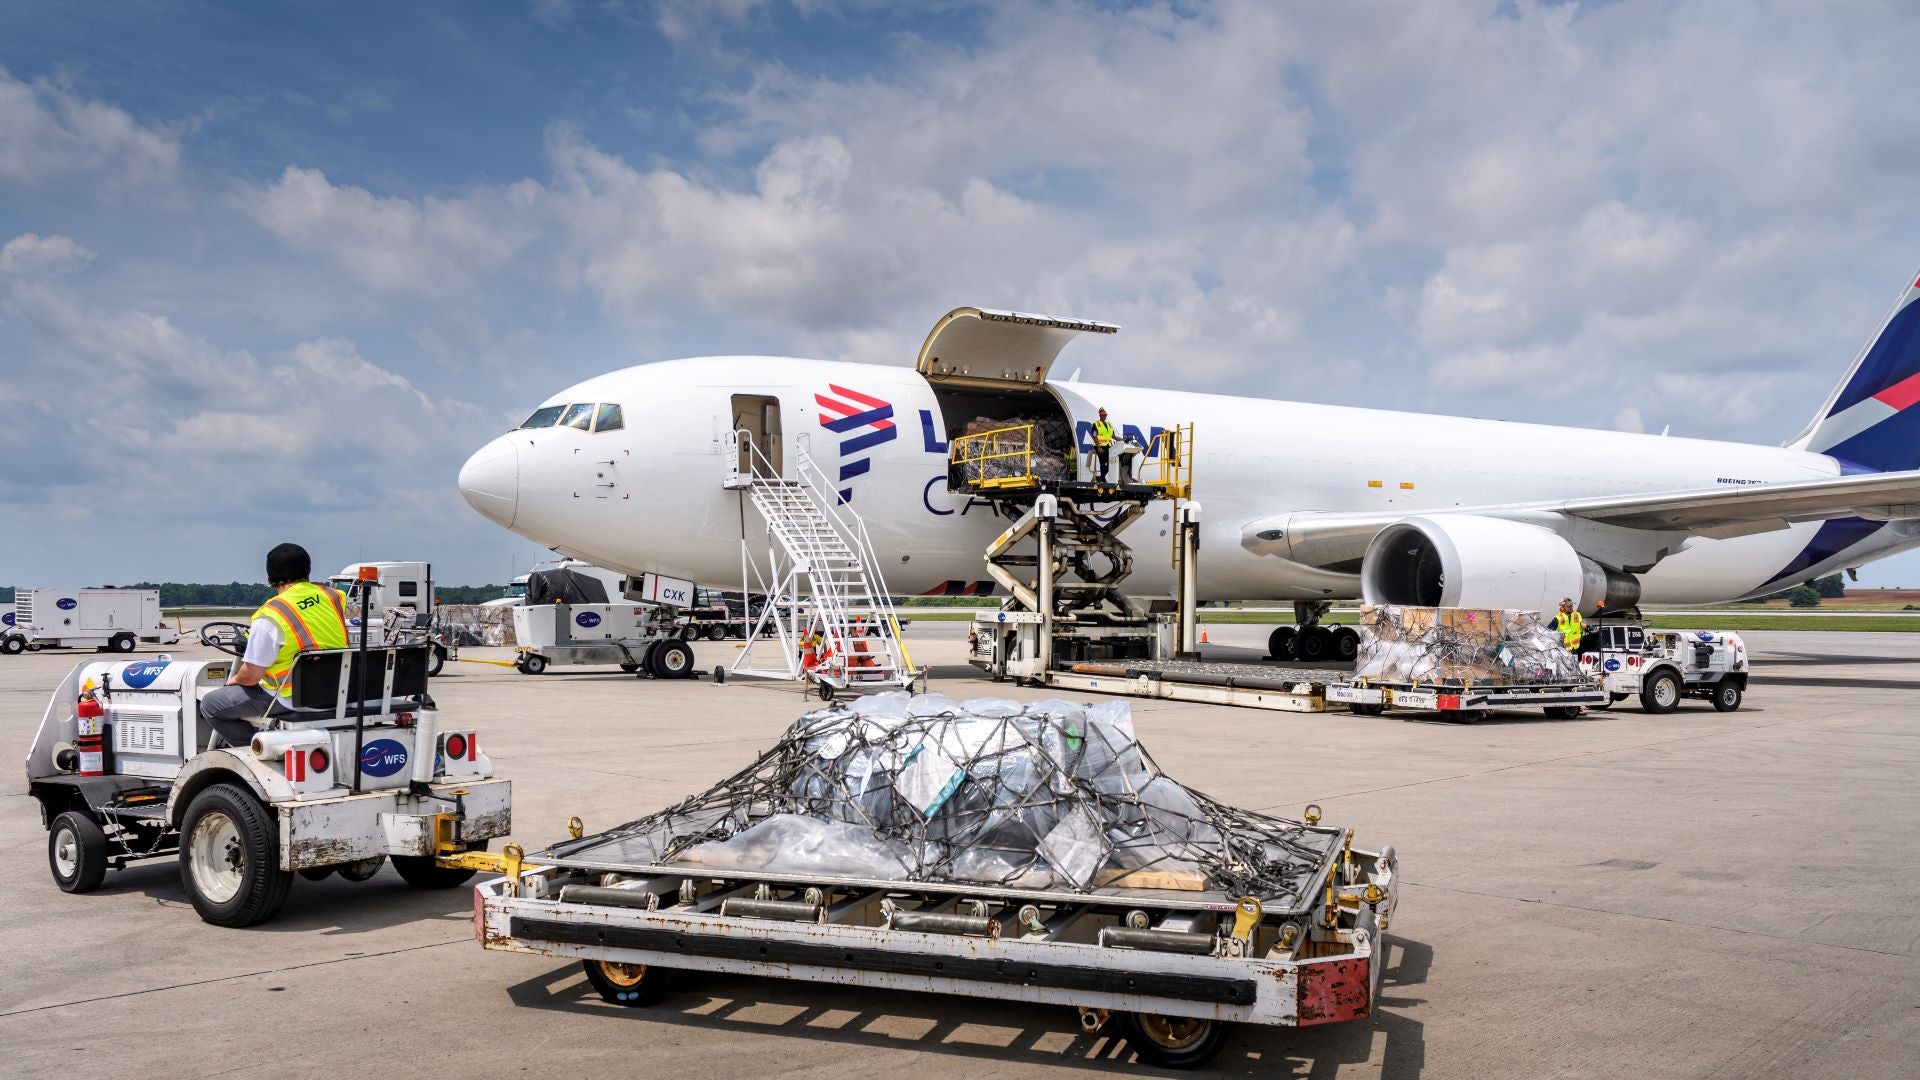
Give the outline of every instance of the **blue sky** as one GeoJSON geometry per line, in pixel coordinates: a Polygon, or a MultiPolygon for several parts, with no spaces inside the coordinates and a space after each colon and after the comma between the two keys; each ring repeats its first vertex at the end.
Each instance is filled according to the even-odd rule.
{"type": "MultiPolygon", "coordinates": [[[[0,516],[0,576],[19,582],[257,578],[264,547],[297,536],[325,563],[430,554],[447,582],[497,581],[542,553],[469,512],[450,483],[463,456],[555,388],[610,368],[678,355],[763,351],[903,364],[937,315],[962,302],[1058,311],[1121,322],[1126,332],[1078,361],[1091,379],[1770,442],[1798,432],[1920,259],[1920,134],[1905,101],[1920,25],[1901,5],[1659,4],[884,3],[855,0],[342,4],[25,3],[0,8],[0,246],[0,390],[11,404],[0,434],[0,516]]],[[[1920,586],[1920,554],[1865,569],[1866,582],[1920,586]]]]}

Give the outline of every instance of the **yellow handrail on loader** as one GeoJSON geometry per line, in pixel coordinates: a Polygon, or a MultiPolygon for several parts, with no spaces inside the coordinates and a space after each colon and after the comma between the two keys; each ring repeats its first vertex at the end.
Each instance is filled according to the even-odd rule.
{"type": "Polygon", "coordinates": [[[1194,424],[1185,424],[1156,432],[1151,438],[1139,471],[1140,483],[1161,489],[1167,497],[1179,500],[1190,498],[1192,489],[1192,460],[1194,424]]]}
{"type": "Polygon", "coordinates": [[[1036,425],[1028,424],[1007,427],[955,438],[950,447],[950,463],[960,468],[960,480],[964,486],[980,489],[1026,489],[1039,486],[1035,467],[1036,425]]]}

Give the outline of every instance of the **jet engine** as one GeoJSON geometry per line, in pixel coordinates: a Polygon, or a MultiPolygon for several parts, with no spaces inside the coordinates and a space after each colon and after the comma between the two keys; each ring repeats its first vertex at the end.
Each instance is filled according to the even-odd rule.
{"type": "Polygon", "coordinates": [[[1551,614],[1563,597],[1571,597],[1585,614],[1637,605],[1641,589],[1637,577],[1604,567],[1577,552],[1564,538],[1547,528],[1503,519],[1464,514],[1413,517],[1397,521],[1378,532],[1368,547],[1361,566],[1362,594],[1367,603],[1381,604],[1533,610],[1551,614]]]}

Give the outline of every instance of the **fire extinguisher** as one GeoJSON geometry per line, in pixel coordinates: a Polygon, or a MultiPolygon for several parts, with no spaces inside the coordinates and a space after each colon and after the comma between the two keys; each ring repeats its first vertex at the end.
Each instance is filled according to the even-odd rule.
{"type": "Polygon", "coordinates": [[[76,714],[78,764],[77,773],[82,776],[104,776],[105,766],[104,734],[105,730],[104,709],[93,690],[82,692],[76,707],[76,714]]]}

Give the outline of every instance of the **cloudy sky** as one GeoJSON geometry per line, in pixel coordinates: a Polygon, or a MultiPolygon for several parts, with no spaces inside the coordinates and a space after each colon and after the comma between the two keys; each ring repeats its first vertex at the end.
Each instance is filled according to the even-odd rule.
{"type": "MultiPolygon", "coordinates": [[[[561,385],[620,366],[681,355],[759,351],[906,364],[937,316],[964,302],[1102,318],[1126,329],[1078,358],[1088,379],[1777,443],[1799,432],[1920,260],[1920,122],[1911,102],[1920,23],[1902,3],[1017,3],[832,0],[359,4],[14,2],[0,10],[0,578],[21,583],[259,579],[265,546],[299,537],[325,570],[357,558],[432,557],[446,582],[496,582],[542,553],[468,511],[452,484],[463,457],[561,385]]],[[[1862,572],[1868,583],[1920,585],[1919,553],[1862,572]]]]}

